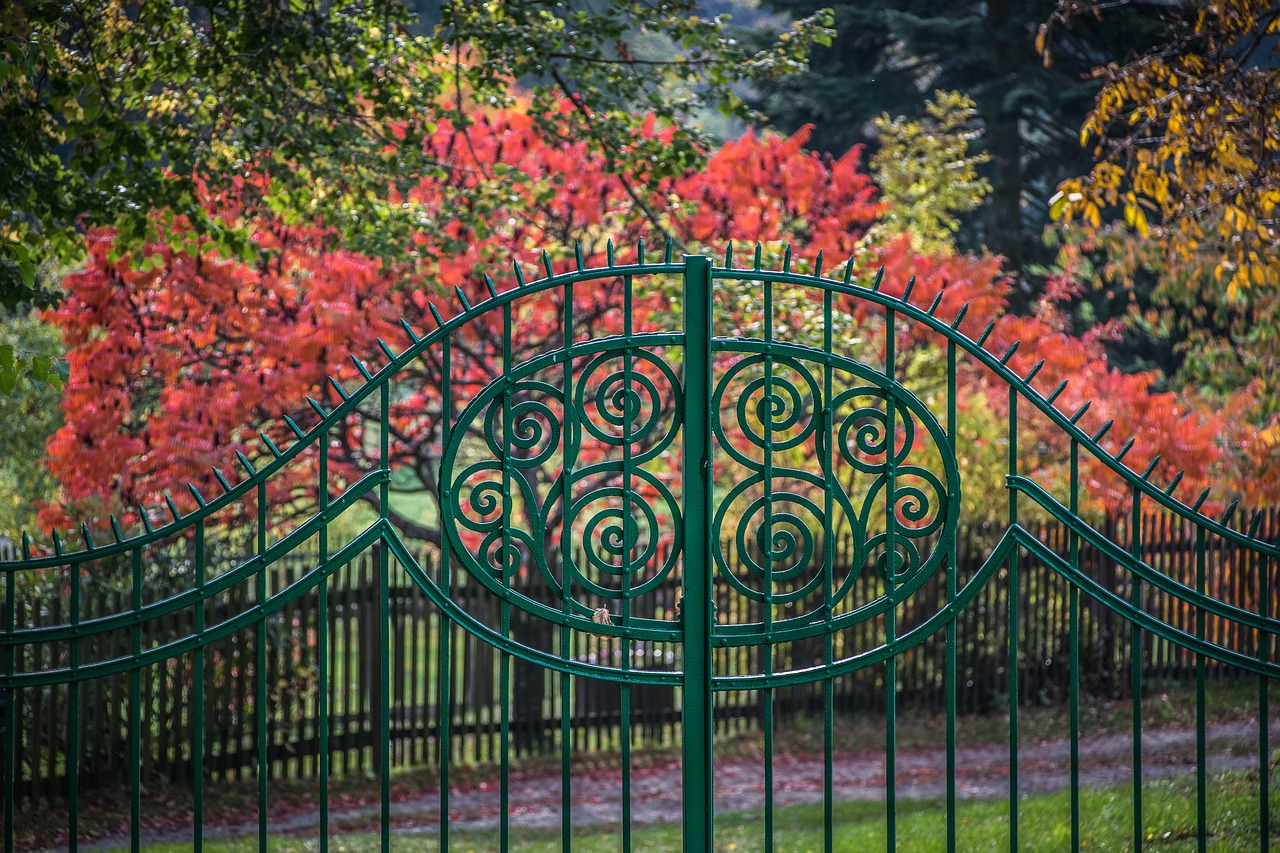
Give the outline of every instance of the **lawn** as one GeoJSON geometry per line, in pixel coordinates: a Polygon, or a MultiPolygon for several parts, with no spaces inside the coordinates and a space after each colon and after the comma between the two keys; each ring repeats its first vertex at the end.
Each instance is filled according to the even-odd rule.
{"type": "MultiPolygon", "coordinates": [[[[1237,772],[1216,775],[1209,782],[1209,850],[1246,850],[1259,848],[1256,774],[1237,772]]],[[[1183,777],[1144,785],[1145,846],[1162,851],[1195,850],[1195,780],[1183,777]]],[[[1082,847],[1103,850],[1130,849],[1132,834],[1131,788],[1125,784],[1081,791],[1082,847]]],[[[1020,804],[1020,848],[1036,850],[1066,850],[1071,846],[1068,792],[1024,797],[1020,804]]],[[[1008,803],[1004,799],[960,802],[957,846],[964,851],[1008,850],[1008,803]]],[[[836,804],[833,849],[850,853],[865,853],[886,847],[883,802],[860,802],[836,804]]],[[[908,851],[946,850],[945,805],[938,799],[899,801],[896,848],[908,851]]],[[[805,805],[775,811],[776,849],[780,852],[824,850],[822,807],[805,805]]],[[[721,814],[716,822],[716,850],[746,853],[763,849],[760,811],[721,814]]],[[[679,824],[641,827],[632,832],[632,848],[637,851],[680,851],[679,824]]],[[[587,853],[617,852],[621,846],[617,826],[589,828],[573,836],[573,849],[587,853]]],[[[521,853],[551,853],[562,849],[560,834],[521,828],[512,832],[511,850],[521,853]]],[[[391,848],[402,853],[434,853],[440,849],[436,830],[395,829],[391,848]]],[[[381,848],[377,834],[362,833],[332,837],[330,848],[335,853],[373,853],[381,848]]],[[[479,852],[499,850],[496,832],[454,832],[450,850],[479,852]]],[[[273,853],[311,853],[320,849],[317,840],[274,836],[267,847],[273,853]]],[[[249,853],[257,848],[256,838],[205,843],[209,853],[249,853]]],[[[144,847],[147,853],[175,853],[190,849],[190,843],[144,847]]],[[[1270,807],[1274,820],[1280,806],[1280,796],[1273,795],[1270,807]]]]}

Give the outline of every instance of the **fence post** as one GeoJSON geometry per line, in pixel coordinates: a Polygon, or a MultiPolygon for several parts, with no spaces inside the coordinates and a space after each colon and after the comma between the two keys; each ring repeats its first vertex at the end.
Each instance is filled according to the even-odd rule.
{"type": "Polygon", "coordinates": [[[694,853],[712,850],[713,813],[711,647],[712,616],[711,545],[710,407],[711,403],[711,266],[707,257],[686,255],[684,275],[684,309],[685,357],[684,361],[683,502],[684,521],[683,604],[681,608],[683,631],[682,731],[683,815],[684,850],[694,853]]]}

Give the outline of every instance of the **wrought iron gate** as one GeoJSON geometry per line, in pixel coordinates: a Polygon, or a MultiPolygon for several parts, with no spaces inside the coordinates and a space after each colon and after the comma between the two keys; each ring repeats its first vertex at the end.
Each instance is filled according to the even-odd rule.
{"type": "MultiPolygon", "coordinates": [[[[408,574],[444,616],[495,647],[500,690],[501,847],[509,845],[507,779],[514,661],[560,673],[564,847],[569,850],[573,822],[568,721],[575,679],[602,679],[620,684],[622,848],[630,849],[632,687],[648,685],[679,689],[685,850],[712,851],[715,816],[713,734],[718,693],[758,691],[764,733],[762,850],[774,848],[774,691],[810,684],[823,705],[825,847],[834,847],[834,683],[855,670],[883,667],[886,843],[895,847],[897,662],[943,636],[936,683],[947,694],[945,840],[957,847],[956,618],[987,584],[1018,590],[1022,555],[1047,564],[1069,582],[1068,627],[1072,644],[1070,841],[1081,844],[1077,641],[1084,597],[1125,617],[1139,650],[1146,634],[1195,653],[1198,666],[1198,834],[1206,842],[1204,662],[1218,660],[1258,677],[1257,831],[1265,848],[1270,830],[1269,682],[1276,677],[1271,563],[1280,548],[1258,537],[1260,514],[1241,526],[1173,496],[1177,482],[1162,487],[1122,462],[1131,445],[1107,449],[1106,430],[1084,431],[1087,405],[1068,415],[1055,408],[1067,383],[1046,394],[1032,385],[1041,366],[1014,373],[1016,345],[998,356],[984,349],[991,331],[967,335],[963,308],[947,316],[911,301],[913,283],[855,279],[852,260],[842,280],[823,277],[821,257],[803,271],[762,269],[760,248],[746,268],[699,257],[645,259],[643,243],[634,262],[587,266],[527,282],[517,267],[511,287],[474,304],[459,290],[460,313],[425,335],[405,326],[410,345],[399,352],[379,340],[386,362],[375,371],[355,361],[365,383],[351,391],[334,381],[338,402],[329,408],[309,398],[314,424],[264,432],[258,457],[239,456],[246,477],[234,485],[217,471],[223,494],[208,499],[193,487],[190,506],[140,510],[141,530],[128,536],[112,517],[107,535],[83,526],[75,550],[27,541],[3,569],[4,850],[13,850],[23,741],[17,709],[32,691],[66,691],[66,738],[47,759],[65,765],[69,844],[76,847],[83,775],[94,761],[80,750],[82,698],[101,679],[126,676],[131,847],[141,846],[142,753],[172,748],[186,758],[193,795],[193,842],[201,848],[210,762],[229,746],[209,743],[207,715],[219,702],[253,715],[260,734],[285,701],[259,676],[252,696],[222,697],[212,685],[216,668],[231,665],[216,643],[242,642],[235,661],[264,673],[274,617],[307,596],[325,613],[329,578],[360,555],[375,548],[378,619],[390,620],[388,580],[393,563],[408,574]],[[426,420],[439,425],[433,483],[416,484],[434,497],[429,561],[393,525],[394,433],[426,420]],[[1008,393],[1001,465],[992,483],[958,461],[957,377],[962,369],[981,372],[1008,393]],[[1194,581],[1165,575],[1144,562],[1140,520],[1149,508],[1189,522],[1195,531],[1194,581]],[[984,564],[963,574],[955,561],[963,491],[1008,501],[984,564]],[[1220,542],[1256,555],[1254,608],[1206,595],[1207,562],[1220,542]],[[185,674],[183,742],[153,743],[151,677],[170,664],[185,674]],[[1083,506],[1082,463],[1125,496],[1131,520],[1124,544],[1102,535],[1083,506]],[[1042,481],[1019,442],[1019,417],[1044,418],[1060,432],[1066,479],[1042,481]],[[257,555],[236,566],[210,566],[205,541],[215,528],[252,528],[257,555]],[[357,421],[371,467],[360,475],[330,472],[331,439],[357,421]],[[265,572],[281,556],[313,548],[315,565],[286,586],[269,591],[265,572]],[[1029,511],[1061,521],[1071,532],[1065,553],[1037,539],[1021,521],[1029,511]],[[379,516],[347,543],[331,548],[331,527],[363,501],[379,516]],[[85,584],[106,577],[119,589],[117,611],[85,613],[80,601],[85,584]],[[295,522],[300,497],[271,491],[286,471],[314,475],[316,499],[295,522]],[[524,326],[533,311],[557,315],[559,332],[515,357],[524,326]],[[923,616],[908,610],[913,594],[939,573],[946,580],[947,604],[923,616]],[[24,583],[42,578],[66,609],[18,609],[24,583]],[[1081,548],[1093,549],[1117,568],[1123,584],[1104,583],[1081,568],[1081,548]],[[1154,592],[1194,613],[1194,631],[1145,606],[1154,592]],[[655,608],[650,592],[673,577],[682,582],[682,599],[673,609],[655,608]],[[481,586],[493,607],[464,606],[459,585],[481,586]],[[151,566],[162,557],[182,562],[157,591],[151,566]],[[1205,632],[1210,621],[1242,626],[1233,645],[1205,632]],[[731,598],[750,602],[752,619],[727,621],[731,598]],[[899,353],[904,327],[929,347],[899,353]],[[850,530],[853,553],[838,555],[831,543],[850,530]],[[218,606],[238,591],[238,608],[218,606]]],[[[1019,847],[1019,626],[1031,617],[1008,595],[1009,844],[1019,847]]],[[[381,782],[380,845],[391,849],[391,628],[378,631],[381,703],[372,761],[381,782]]],[[[1142,653],[1130,655],[1133,716],[1133,847],[1143,846],[1142,653]]],[[[332,719],[322,699],[311,754],[320,771],[319,849],[329,849],[332,719]]],[[[450,847],[450,717],[439,720],[441,849],[450,847]]],[[[255,737],[260,845],[267,845],[271,743],[255,737]]],[[[316,684],[324,698],[335,680],[328,619],[320,619],[316,684]]],[[[430,672],[447,698],[456,662],[445,628],[430,672]]]]}

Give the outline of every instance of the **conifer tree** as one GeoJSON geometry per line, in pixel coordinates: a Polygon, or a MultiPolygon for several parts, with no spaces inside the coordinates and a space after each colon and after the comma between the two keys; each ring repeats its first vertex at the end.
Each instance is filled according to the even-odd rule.
{"type": "Polygon", "coordinates": [[[879,0],[827,3],[816,0],[768,0],[768,5],[784,16],[803,14],[824,5],[833,7],[837,35],[829,46],[814,49],[809,70],[793,78],[764,82],[756,105],[782,130],[814,123],[813,147],[838,154],[854,143],[877,144],[873,121],[883,113],[912,119],[925,116],[925,102],[936,89],[956,90],[972,96],[984,126],[984,142],[992,157],[984,172],[994,187],[986,203],[959,236],[961,246],[972,249],[982,245],[1008,257],[1015,268],[1047,259],[1040,236],[1047,219],[1047,201],[1061,180],[1085,170],[1090,164],[1077,145],[1080,124],[1092,105],[1099,84],[1090,77],[1092,68],[1141,49],[1156,38],[1155,16],[1150,7],[1134,4],[1098,23],[1081,20],[1046,59],[1036,49],[1038,27],[1053,12],[1053,0],[992,0],[988,2],[944,3],[939,0],[879,0]]]}

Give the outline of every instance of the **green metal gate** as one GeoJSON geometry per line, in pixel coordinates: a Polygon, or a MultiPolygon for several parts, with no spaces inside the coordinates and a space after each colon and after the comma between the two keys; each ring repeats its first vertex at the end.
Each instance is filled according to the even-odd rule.
{"type": "MultiPolygon", "coordinates": [[[[957,848],[956,619],[987,584],[1007,584],[1009,757],[1008,842],[1019,849],[1020,627],[1037,615],[1020,611],[1020,559],[1039,560],[1070,583],[1070,843],[1081,846],[1079,642],[1084,598],[1128,620],[1133,742],[1132,847],[1143,847],[1143,643],[1158,640],[1196,656],[1198,837],[1207,844],[1205,663],[1218,661],[1257,678],[1257,828],[1264,850],[1270,833],[1269,682],[1280,674],[1271,657],[1274,543],[1258,537],[1261,514],[1239,523],[1201,513],[1207,495],[1188,505],[1165,486],[1122,462],[1131,444],[1107,450],[1104,434],[1082,429],[1087,406],[1067,415],[1055,407],[1067,383],[1046,394],[1009,367],[1017,346],[999,355],[961,331],[965,310],[946,318],[911,301],[912,284],[867,280],[823,277],[821,257],[803,271],[762,269],[760,248],[746,267],[699,257],[646,259],[642,243],[635,262],[588,266],[526,282],[518,267],[507,290],[486,280],[487,298],[473,305],[460,290],[458,314],[424,335],[405,325],[410,344],[373,370],[355,361],[365,383],[352,391],[333,381],[340,403],[284,419],[292,444],[262,433],[262,450],[235,485],[217,471],[223,494],[207,498],[193,487],[191,508],[141,509],[141,531],[80,529],[75,549],[30,542],[3,569],[4,851],[15,850],[18,782],[36,770],[15,758],[34,734],[19,727],[17,709],[33,691],[65,691],[66,737],[47,760],[65,768],[69,847],[76,848],[84,777],[98,759],[82,755],[83,699],[102,679],[125,678],[131,846],[142,846],[142,753],[168,748],[184,757],[193,794],[192,844],[202,848],[211,762],[229,748],[208,738],[210,708],[253,714],[261,734],[284,702],[260,676],[252,696],[226,697],[209,685],[226,659],[217,643],[241,642],[242,665],[266,672],[274,617],[305,596],[327,611],[329,578],[363,553],[375,554],[378,619],[390,625],[389,575],[403,570],[442,613],[440,651],[429,672],[446,696],[455,683],[447,624],[459,625],[495,647],[500,690],[501,847],[511,843],[507,786],[514,661],[559,673],[564,850],[573,846],[569,709],[579,679],[601,679],[619,684],[622,818],[619,847],[630,851],[633,690],[650,684],[680,691],[684,850],[714,850],[714,720],[720,693],[754,691],[764,729],[762,850],[774,850],[774,692],[807,684],[822,703],[824,847],[834,847],[835,683],[856,670],[880,668],[887,726],[884,743],[887,846],[896,848],[897,661],[942,636],[936,683],[946,695],[944,840],[957,848]],[[405,384],[425,376],[439,433],[427,525],[438,534],[425,559],[392,522],[395,432],[413,421],[405,384]],[[957,378],[961,370],[981,371],[1008,390],[1003,469],[994,485],[963,469],[957,449],[957,378]],[[1140,521],[1150,509],[1193,525],[1194,581],[1163,574],[1145,561],[1140,521]],[[962,573],[956,560],[963,491],[995,494],[1008,508],[981,566],[962,573]],[[1128,541],[1111,541],[1082,507],[1084,462],[1112,479],[1129,504],[1128,541]],[[170,664],[184,674],[184,738],[166,747],[153,743],[151,679],[170,664]],[[1257,574],[1252,606],[1207,595],[1211,557],[1224,543],[1252,554],[1257,574]],[[1026,460],[1046,448],[1019,449],[1019,418],[1046,418],[1062,436],[1066,479],[1040,483],[1026,460]],[[331,440],[358,419],[371,467],[359,478],[330,475],[331,440]],[[252,529],[256,556],[235,566],[211,566],[206,541],[215,530],[252,529]],[[315,565],[284,587],[268,589],[267,570],[285,554],[316,551],[315,565]],[[514,359],[529,311],[556,313],[559,332],[514,359]],[[330,527],[363,502],[379,516],[347,543],[331,542],[330,527]],[[1057,519],[1071,532],[1066,548],[1055,549],[1028,532],[1027,513],[1057,519]],[[84,612],[82,590],[106,577],[118,586],[116,612],[84,612]],[[908,606],[923,584],[941,575],[948,603],[923,617],[908,606]],[[315,498],[272,492],[279,473],[314,471],[315,498]],[[1103,582],[1081,568],[1083,547],[1102,555],[1123,582],[1103,582]],[[1193,631],[1143,605],[1155,594],[1194,615],[1193,631]],[[65,603],[33,610],[17,602],[38,581],[65,603]],[[655,608],[651,592],[675,578],[684,592],[674,609],[655,608]],[[933,348],[903,361],[898,332],[906,326],[933,348]],[[457,589],[482,587],[493,607],[465,607],[457,589]],[[182,562],[159,590],[152,566],[162,558],[182,562]],[[1205,633],[1208,623],[1238,626],[1230,643],[1205,633]],[[733,599],[749,602],[750,620],[726,620],[733,599]],[[850,530],[853,553],[838,555],[831,543],[850,530]]],[[[380,705],[372,762],[380,782],[382,850],[394,848],[391,784],[391,628],[377,631],[380,705]]],[[[320,700],[312,754],[319,776],[318,849],[330,848],[331,704],[320,700]]],[[[439,718],[441,848],[450,849],[451,718],[439,718]]],[[[271,743],[255,739],[260,845],[267,849],[271,743]]],[[[321,698],[334,689],[328,619],[321,618],[315,678],[321,698]]]]}

